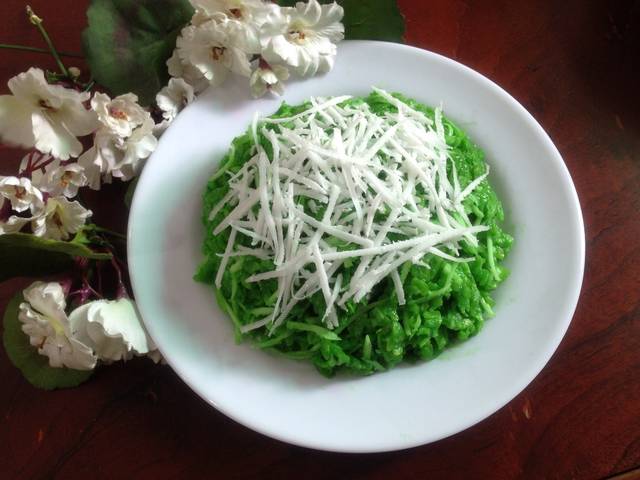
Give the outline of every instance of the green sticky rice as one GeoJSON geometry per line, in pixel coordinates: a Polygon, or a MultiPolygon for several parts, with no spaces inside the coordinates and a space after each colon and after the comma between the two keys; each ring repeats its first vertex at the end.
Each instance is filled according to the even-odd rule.
{"type": "MultiPolygon", "coordinates": [[[[232,321],[238,341],[248,340],[258,348],[278,353],[294,359],[310,361],[323,375],[330,376],[342,371],[364,375],[386,370],[405,360],[412,362],[432,359],[449,346],[472,337],[480,331],[485,321],[493,315],[494,301],[490,293],[509,275],[502,263],[514,240],[500,226],[504,219],[503,206],[486,178],[462,202],[472,224],[489,226],[488,231],[477,234],[479,244],[475,247],[460,240],[460,257],[475,257],[470,263],[455,263],[428,253],[419,265],[408,262],[399,268],[406,299],[406,305],[399,306],[392,278],[383,279],[361,302],[347,301],[344,309],[337,308],[339,326],[331,331],[321,321],[326,306],[321,291],[295,306],[282,325],[272,331],[267,327],[241,334],[240,327],[260,320],[271,312],[277,298],[277,283],[275,279],[251,283],[245,281],[250,275],[275,269],[273,262],[250,256],[230,257],[219,290],[214,287],[214,280],[229,238],[229,228],[215,236],[212,232],[234,207],[227,204],[209,221],[209,213],[229,190],[228,178],[250,159],[253,145],[252,135],[248,132],[232,140],[232,146],[209,181],[204,194],[203,219],[206,230],[203,248],[205,259],[195,275],[196,280],[213,286],[216,300],[232,321]]],[[[450,148],[450,156],[456,167],[461,189],[486,171],[484,154],[465,133],[447,118],[443,118],[446,141],[450,148]]],[[[398,110],[375,91],[366,97],[351,99],[344,103],[366,102],[375,114],[398,110]]],[[[309,102],[295,106],[283,104],[273,117],[289,117],[310,108],[309,102]]],[[[354,258],[346,261],[340,271],[343,276],[343,288],[347,288],[360,260],[354,258]]],[[[394,96],[433,119],[435,110],[398,94],[394,96]]],[[[259,133],[259,141],[270,156],[271,143],[259,133]]],[[[235,243],[250,246],[250,238],[240,234],[235,243]]],[[[448,161],[448,174],[451,180],[451,167],[448,161]]]]}

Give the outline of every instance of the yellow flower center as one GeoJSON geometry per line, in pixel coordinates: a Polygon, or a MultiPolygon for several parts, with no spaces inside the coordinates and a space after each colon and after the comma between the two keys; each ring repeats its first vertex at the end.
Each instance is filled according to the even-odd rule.
{"type": "Polygon", "coordinates": [[[40,99],[38,103],[38,104],[42,109],[55,112],[57,110],[53,107],[52,107],[48,100],[44,99],[40,99]]]}
{"type": "Polygon", "coordinates": [[[56,211],[52,216],[52,221],[58,228],[62,228],[63,224],[62,220],[58,211],[56,211]]]}
{"type": "Polygon", "coordinates": [[[60,181],[61,186],[66,187],[68,186],[71,181],[72,177],[72,172],[67,171],[61,176],[60,181]]]}
{"type": "Polygon", "coordinates": [[[19,199],[23,199],[25,197],[26,193],[26,189],[24,187],[18,186],[16,186],[14,187],[15,191],[15,197],[19,199]]]}
{"type": "Polygon", "coordinates": [[[224,55],[226,48],[217,46],[211,49],[211,56],[213,60],[218,61],[219,61],[222,56],[224,55]]]}
{"type": "Polygon", "coordinates": [[[304,31],[301,29],[293,29],[288,32],[288,38],[290,42],[294,43],[301,44],[305,43],[306,39],[306,35],[304,31]]]}
{"type": "Polygon", "coordinates": [[[114,118],[120,120],[127,120],[128,118],[126,112],[122,110],[115,107],[110,107],[109,110],[109,115],[114,118]]]}

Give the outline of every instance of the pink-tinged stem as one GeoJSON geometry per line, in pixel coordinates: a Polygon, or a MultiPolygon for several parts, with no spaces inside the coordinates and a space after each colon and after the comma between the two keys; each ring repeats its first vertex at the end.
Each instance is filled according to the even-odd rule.
{"type": "Polygon", "coordinates": [[[117,274],[118,281],[116,297],[117,299],[126,298],[130,298],[125,285],[123,281],[122,271],[115,256],[111,256],[111,263],[117,274]]]}

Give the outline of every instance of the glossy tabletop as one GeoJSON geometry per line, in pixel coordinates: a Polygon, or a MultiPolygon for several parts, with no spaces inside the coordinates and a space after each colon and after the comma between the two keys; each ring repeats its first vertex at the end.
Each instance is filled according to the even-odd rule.
{"type": "MultiPolygon", "coordinates": [[[[640,1],[629,0],[612,2],[575,0],[565,1],[399,0],[406,22],[406,43],[446,55],[486,75],[520,101],[547,131],[562,155],[573,178],[583,210],[587,245],[585,279],[577,311],[560,347],[540,375],[508,405],[470,429],[430,445],[393,453],[359,455],[326,453],[287,445],[253,432],[218,413],[191,391],[170,369],[143,359],[99,369],[90,381],[78,388],[52,392],[38,391],[25,381],[0,347],[0,478],[275,478],[469,479],[474,478],[635,478],[640,472],[640,103],[640,1]]],[[[80,32],[85,23],[86,0],[32,1],[59,49],[80,53],[80,32]]],[[[42,46],[37,32],[25,21],[23,1],[5,0],[0,3],[0,42],[42,46]]],[[[85,201],[95,213],[94,222],[125,232],[127,211],[120,199],[126,187],[116,183],[97,194],[90,192],[85,201]]],[[[0,93],[7,93],[5,81],[32,65],[54,68],[48,56],[0,50],[0,93]]],[[[20,152],[0,145],[0,174],[14,174],[21,156],[20,152]]],[[[29,279],[18,279],[0,284],[0,310],[29,279]]]]}

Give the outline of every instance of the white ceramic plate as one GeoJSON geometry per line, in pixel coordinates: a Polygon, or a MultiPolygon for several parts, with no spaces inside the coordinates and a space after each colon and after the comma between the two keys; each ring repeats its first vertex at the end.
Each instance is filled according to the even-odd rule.
{"type": "Polygon", "coordinates": [[[234,343],[231,322],[218,309],[211,289],[191,280],[202,257],[201,197],[208,178],[236,135],[244,133],[255,111],[273,113],[282,99],[250,100],[247,80],[228,81],[223,87],[207,92],[181,114],[164,136],[142,174],[134,197],[129,226],[129,266],[136,298],[147,328],[170,365],[194,391],[225,414],[252,429],[287,442],[319,449],[354,452],[388,451],[424,444],[454,434],[482,420],[510,401],[539,373],[558,346],[570,322],[579,296],[584,264],[584,231],[579,203],[572,181],[559,153],[543,129],[522,106],[498,86],[476,72],[442,56],[404,45],[356,41],[340,44],[335,69],[327,75],[289,84],[283,100],[295,105],[311,96],[366,95],[372,85],[403,93],[431,106],[443,103],[445,114],[461,125],[484,150],[492,168],[490,178],[506,207],[507,229],[517,238],[507,263],[513,274],[496,292],[497,314],[476,337],[446,352],[437,359],[364,378],[325,379],[309,366],[234,343]]]}

